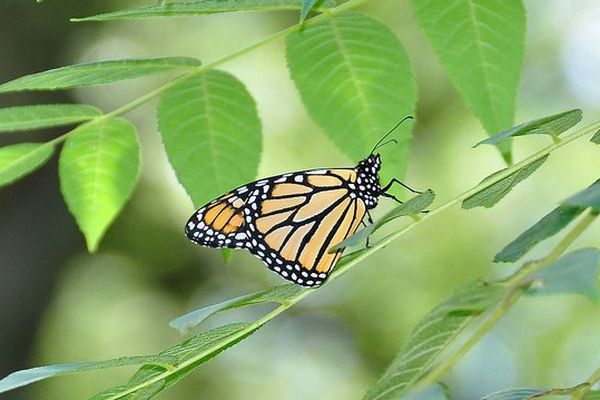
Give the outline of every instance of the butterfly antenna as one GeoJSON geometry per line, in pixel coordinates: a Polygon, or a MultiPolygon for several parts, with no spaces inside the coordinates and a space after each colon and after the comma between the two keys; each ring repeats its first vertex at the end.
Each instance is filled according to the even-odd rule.
{"type": "Polygon", "coordinates": [[[375,145],[370,153],[370,154],[374,154],[373,153],[377,148],[387,144],[393,141],[397,144],[397,141],[394,139],[389,140],[386,142],[382,144],[381,143],[391,134],[406,120],[409,119],[414,119],[414,117],[409,115],[400,120],[397,124],[386,133],[375,145]]]}

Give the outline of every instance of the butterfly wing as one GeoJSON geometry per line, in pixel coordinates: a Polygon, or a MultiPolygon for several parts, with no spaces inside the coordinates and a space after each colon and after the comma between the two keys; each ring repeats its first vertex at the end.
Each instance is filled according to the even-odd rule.
{"type": "Polygon", "coordinates": [[[253,188],[246,186],[242,186],[212,201],[199,209],[191,216],[186,225],[185,230],[186,236],[193,242],[203,246],[217,248],[245,248],[247,241],[246,226],[244,214],[244,209],[248,198],[253,188]]]}
{"type": "Polygon", "coordinates": [[[237,189],[215,200],[197,211],[188,222],[186,232],[190,240],[205,246],[216,247],[246,248],[265,263],[267,267],[286,279],[304,286],[314,286],[322,284],[341,255],[343,249],[329,254],[328,249],[355,233],[366,212],[365,203],[350,189],[356,180],[356,171],[349,169],[310,170],[263,179],[237,189]]]}

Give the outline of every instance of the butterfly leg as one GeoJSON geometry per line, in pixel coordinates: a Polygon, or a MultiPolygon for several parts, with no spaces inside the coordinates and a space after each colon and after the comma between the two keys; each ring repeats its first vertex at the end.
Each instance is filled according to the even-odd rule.
{"type": "Polygon", "coordinates": [[[382,191],[381,193],[381,197],[382,196],[393,199],[395,201],[400,204],[402,204],[404,203],[393,195],[382,191]]]}
{"type": "MultiPolygon", "coordinates": [[[[374,224],[373,223],[373,219],[369,211],[367,209],[367,218],[370,225],[374,224]]],[[[367,236],[366,243],[366,248],[370,248],[370,236],[367,236]]],[[[365,229],[366,228],[368,227],[364,220],[360,222],[364,225],[365,229]]]]}
{"type": "MultiPolygon", "coordinates": [[[[384,196],[385,197],[391,198],[400,204],[403,204],[403,202],[396,198],[394,195],[387,193],[387,190],[394,184],[392,183],[397,183],[414,193],[418,194],[422,194],[425,192],[421,192],[414,189],[403,183],[394,177],[386,186],[381,189],[381,191],[380,195],[384,196]]],[[[429,210],[424,210],[420,212],[424,214],[425,214],[429,212],[429,210]]]]}
{"type": "Polygon", "coordinates": [[[398,183],[399,184],[406,189],[416,194],[423,194],[423,192],[418,191],[405,184],[399,180],[395,178],[393,178],[386,186],[381,189],[382,194],[384,193],[382,192],[387,192],[394,183],[398,183]]]}

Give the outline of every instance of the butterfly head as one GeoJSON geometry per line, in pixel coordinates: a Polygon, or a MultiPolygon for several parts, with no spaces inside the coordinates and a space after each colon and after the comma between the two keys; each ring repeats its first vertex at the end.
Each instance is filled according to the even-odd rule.
{"type": "Polygon", "coordinates": [[[357,174],[356,182],[358,194],[364,201],[368,209],[376,207],[379,194],[380,194],[381,190],[378,173],[381,167],[381,159],[379,154],[370,154],[367,158],[359,162],[355,169],[357,174]]]}

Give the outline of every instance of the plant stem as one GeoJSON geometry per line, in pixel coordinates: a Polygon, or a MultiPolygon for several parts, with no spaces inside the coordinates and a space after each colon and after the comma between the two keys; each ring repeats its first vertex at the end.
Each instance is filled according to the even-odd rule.
{"type": "Polygon", "coordinates": [[[593,385],[600,381],[600,367],[592,373],[592,374],[587,380],[585,385],[574,392],[570,400],[579,400],[583,399],[588,392],[589,392],[593,385]]]}

